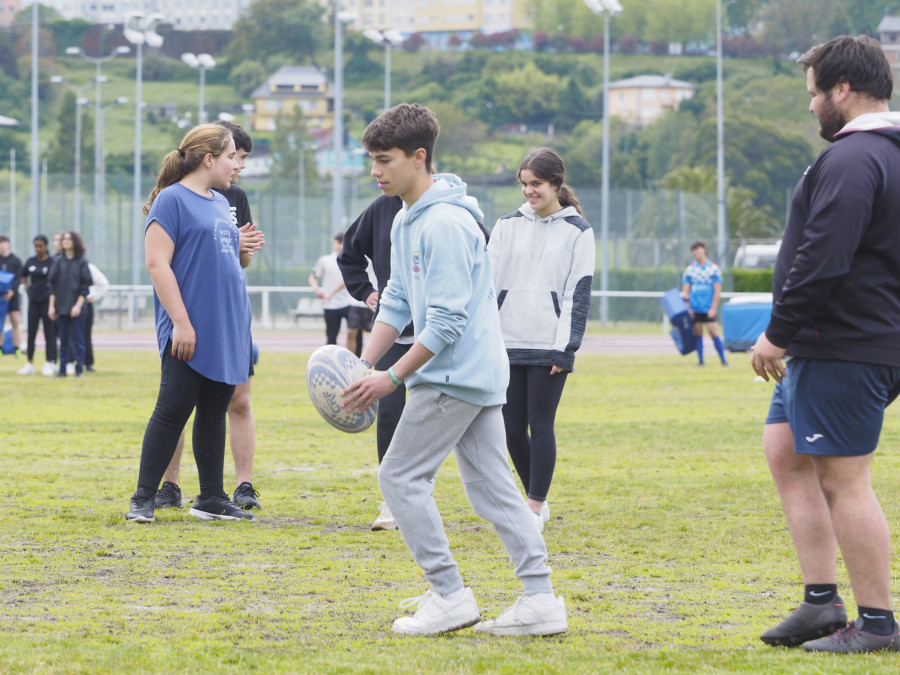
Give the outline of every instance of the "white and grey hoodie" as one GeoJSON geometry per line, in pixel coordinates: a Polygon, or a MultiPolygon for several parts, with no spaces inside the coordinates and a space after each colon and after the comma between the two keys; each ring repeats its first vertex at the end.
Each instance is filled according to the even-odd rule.
{"type": "Polygon", "coordinates": [[[488,247],[499,308],[502,333],[511,365],[558,366],[568,371],[573,371],[575,353],[581,344],[591,303],[591,290],[595,259],[595,239],[590,224],[570,205],[542,220],[527,202],[515,212],[499,219],[492,231],[488,247]]]}

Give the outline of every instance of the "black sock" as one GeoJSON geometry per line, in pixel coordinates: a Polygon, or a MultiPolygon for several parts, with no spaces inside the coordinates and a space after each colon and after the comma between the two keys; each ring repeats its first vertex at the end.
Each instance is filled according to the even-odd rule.
{"type": "Polygon", "coordinates": [[[825,604],[832,601],[837,595],[837,584],[807,584],[805,587],[804,601],[812,604],[825,604]]]}
{"type": "Polygon", "coordinates": [[[863,620],[862,631],[881,636],[890,635],[894,629],[894,613],[890,610],[859,606],[859,615],[863,620]]]}

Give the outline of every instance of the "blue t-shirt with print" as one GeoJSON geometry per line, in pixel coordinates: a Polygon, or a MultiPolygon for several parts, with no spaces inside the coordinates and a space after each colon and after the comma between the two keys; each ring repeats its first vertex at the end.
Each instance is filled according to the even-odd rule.
{"type": "MultiPolygon", "coordinates": [[[[147,227],[155,220],[176,244],[171,265],[197,339],[194,357],[188,364],[198,373],[212,380],[236,385],[247,381],[251,350],[251,311],[239,255],[239,232],[233,223],[227,199],[215,191],[208,197],[196,193],[178,182],[162,190],[154,200],[147,218],[147,227]]],[[[173,323],[154,290],[154,303],[158,344],[161,356],[172,335],[173,323]]]]}
{"type": "Polygon", "coordinates": [[[690,308],[695,313],[707,313],[711,308],[714,296],[714,286],[723,282],[718,264],[708,260],[705,264],[701,265],[695,262],[688,266],[683,275],[682,284],[690,284],[690,308]]]}

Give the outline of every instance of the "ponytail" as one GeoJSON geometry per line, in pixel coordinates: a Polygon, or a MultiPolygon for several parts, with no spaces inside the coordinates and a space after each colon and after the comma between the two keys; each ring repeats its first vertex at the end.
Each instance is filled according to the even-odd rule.
{"type": "Polygon", "coordinates": [[[564,207],[570,206],[575,208],[581,216],[585,216],[579,202],[570,186],[564,183],[557,189],[557,197],[561,205],[564,207]]]}

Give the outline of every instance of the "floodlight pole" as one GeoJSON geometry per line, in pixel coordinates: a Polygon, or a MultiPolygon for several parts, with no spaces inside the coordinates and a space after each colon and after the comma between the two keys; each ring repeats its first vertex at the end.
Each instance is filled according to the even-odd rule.
{"type": "Polygon", "coordinates": [[[602,15],[604,20],[603,88],[602,159],[601,208],[601,284],[600,317],[602,326],[608,324],[608,298],[606,293],[609,287],[608,260],[610,180],[610,141],[609,118],[609,83],[610,21],[611,17],[620,13],[622,9],[617,0],[585,0],[585,3],[596,16],[602,15]]]}
{"type": "Polygon", "coordinates": [[[723,269],[730,267],[728,258],[728,243],[727,210],[725,176],[723,103],[723,76],[722,61],[723,57],[722,42],[722,11],[721,0],[716,0],[716,53],[717,65],[716,69],[717,99],[717,210],[718,265],[723,269]]]}
{"type": "MultiPolygon", "coordinates": [[[[38,234],[39,226],[40,191],[39,174],[39,147],[38,143],[39,115],[38,83],[39,75],[39,33],[38,29],[39,15],[39,4],[36,0],[32,6],[32,58],[31,81],[31,232],[32,239],[38,234]]],[[[10,231],[12,242],[15,246],[15,222],[12,222],[10,231]]]]}

